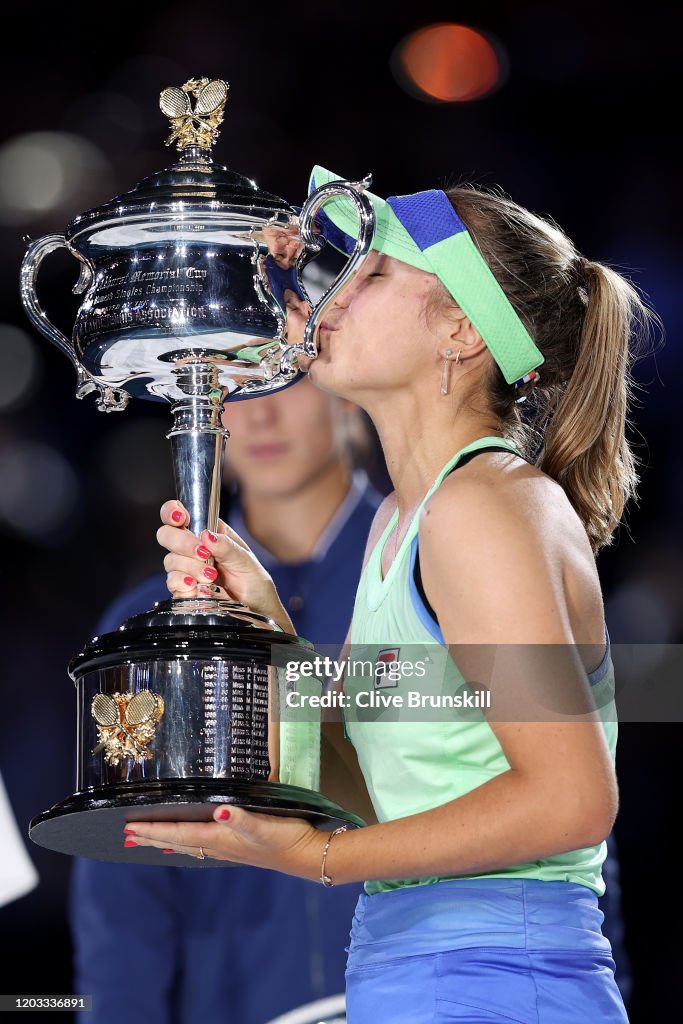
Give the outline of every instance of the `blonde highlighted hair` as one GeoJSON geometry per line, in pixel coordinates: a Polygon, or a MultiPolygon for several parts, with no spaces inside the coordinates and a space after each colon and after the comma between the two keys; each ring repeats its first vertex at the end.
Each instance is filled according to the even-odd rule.
{"type": "MultiPolygon", "coordinates": [[[[485,383],[487,407],[500,420],[503,433],[542,470],[562,486],[586,529],[594,554],[611,542],[629,501],[638,502],[637,488],[642,464],[627,436],[630,409],[639,386],[631,375],[634,361],[649,351],[654,327],[661,329],[661,322],[631,281],[606,264],[585,260],[555,221],[535,215],[499,193],[462,183],[445,191],[495,276],[544,356],[538,387],[528,390],[524,403],[517,403],[521,393],[508,385],[494,360],[485,383]]],[[[442,284],[442,300],[452,303],[442,284]]]]}

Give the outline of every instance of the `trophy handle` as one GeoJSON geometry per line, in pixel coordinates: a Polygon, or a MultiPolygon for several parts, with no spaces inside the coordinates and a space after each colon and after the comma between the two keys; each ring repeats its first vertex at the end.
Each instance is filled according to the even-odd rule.
{"type": "Polygon", "coordinates": [[[373,179],[370,174],[360,182],[336,181],[321,186],[310,194],[300,213],[300,233],[305,246],[297,262],[297,270],[302,291],[306,294],[300,278],[300,273],[311,252],[319,252],[322,245],[313,231],[313,223],[316,214],[329,199],[338,196],[347,196],[355,205],[359,220],[359,232],[352,254],[341,272],[313,309],[305,328],[302,349],[307,357],[314,358],[318,355],[314,337],[319,323],[333,300],[360,268],[370,250],[374,236],[376,221],[375,210],[365,192],[373,179]]]}
{"type": "MultiPolygon", "coordinates": [[[[76,395],[80,400],[93,391],[97,391],[97,406],[100,411],[119,411],[125,409],[129,399],[128,393],[104,385],[94,379],[80,363],[72,343],[49,319],[39,303],[36,288],[38,272],[43,259],[50,253],[62,247],[71,252],[63,234],[46,235],[30,244],[22,261],[20,276],[20,291],[22,304],[29,319],[36,328],[69,358],[77,373],[77,384],[76,395]]],[[[87,263],[78,257],[81,264],[79,279],[73,289],[74,294],[79,294],[87,288],[92,278],[92,273],[87,263]]]]}

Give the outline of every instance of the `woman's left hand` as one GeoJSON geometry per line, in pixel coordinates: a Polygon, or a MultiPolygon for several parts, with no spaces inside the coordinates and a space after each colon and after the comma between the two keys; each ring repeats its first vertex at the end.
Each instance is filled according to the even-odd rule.
{"type": "Polygon", "coordinates": [[[213,813],[213,821],[204,823],[192,822],[156,822],[134,821],[125,827],[123,839],[139,846],[150,846],[195,857],[200,856],[200,848],[207,858],[272,869],[310,880],[319,880],[322,855],[326,835],[302,819],[252,812],[233,805],[218,805],[213,813]]]}

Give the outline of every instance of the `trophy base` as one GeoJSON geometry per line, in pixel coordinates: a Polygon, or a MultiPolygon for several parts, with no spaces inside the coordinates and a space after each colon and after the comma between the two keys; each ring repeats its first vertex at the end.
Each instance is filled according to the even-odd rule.
{"type": "Polygon", "coordinates": [[[75,794],[32,819],[29,826],[29,836],[36,844],[60,853],[101,860],[154,865],[197,867],[236,866],[230,862],[179,854],[162,854],[160,849],[149,847],[123,847],[125,825],[137,821],[211,821],[215,803],[234,804],[256,812],[303,818],[322,831],[330,831],[343,825],[355,828],[365,826],[363,821],[320,794],[303,788],[274,783],[216,779],[191,781],[175,779],[151,782],[110,785],[75,794]]]}

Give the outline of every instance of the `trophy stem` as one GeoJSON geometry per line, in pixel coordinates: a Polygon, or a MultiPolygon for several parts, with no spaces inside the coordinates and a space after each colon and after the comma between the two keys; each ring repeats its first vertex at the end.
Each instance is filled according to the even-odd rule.
{"type": "Polygon", "coordinates": [[[187,396],[172,406],[173,426],[167,436],[171,442],[175,483],[177,496],[190,515],[190,528],[198,536],[205,528],[215,533],[218,522],[225,443],[230,433],[221,425],[222,393],[218,383],[218,370],[213,364],[197,360],[178,367],[173,371],[177,379],[177,386],[187,396]]]}

